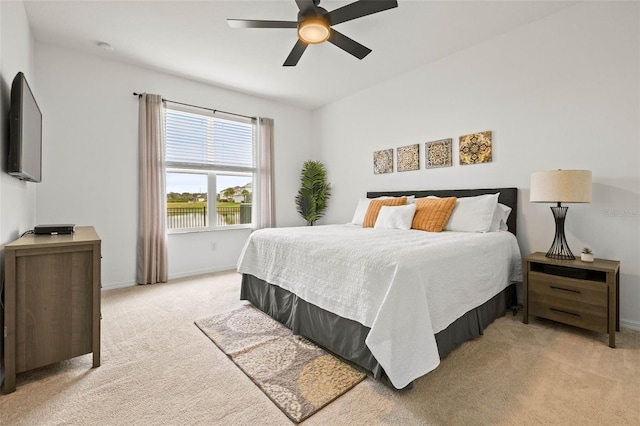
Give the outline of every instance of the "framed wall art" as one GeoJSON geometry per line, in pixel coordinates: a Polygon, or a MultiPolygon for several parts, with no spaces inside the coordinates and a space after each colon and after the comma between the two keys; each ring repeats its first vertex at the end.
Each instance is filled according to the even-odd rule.
{"type": "Polygon", "coordinates": [[[491,162],[492,160],[492,150],[491,131],[481,132],[467,135],[459,137],[459,156],[461,165],[477,164],[491,162]]]}
{"type": "Polygon", "coordinates": [[[452,137],[447,139],[444,139],[425,143],[425,167],[427,168],[452,167],[452,137]]]}
{"type": "Polygon", "coordinates": [[[398,172],[404,171],[419,170],[420,166],[419,148],[419,144],[415,144],[413,145],[405,146],[397,148],[397,155],[398,167],[397,165],[398,172]]]}
{"type": "Polygon", "coordinates": [[[373,160],[374,174],[393,173],[393,149],[383,150],[373,152],[373,160]]]}

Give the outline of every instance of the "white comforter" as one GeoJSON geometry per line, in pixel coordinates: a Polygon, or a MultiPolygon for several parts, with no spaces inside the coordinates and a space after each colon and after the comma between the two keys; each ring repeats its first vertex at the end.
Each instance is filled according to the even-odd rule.
{"type": "Polygon", "coordinates": [[[249,274],[293,292],[306,301],[343,317],[351,319],[371,328],[366,344],[395,387],[400,388],[437,367],[440,361],[434,335],[445,328],[466,312],[484,303],[512,283],[522,280],[521,257],[516,238],[509,232],[475,233],[450,232],[432,233],[416,230],[376,229],[347,224],[304,227],[262,229],[252,233],[238,261],[238,272],[249,274]]]}

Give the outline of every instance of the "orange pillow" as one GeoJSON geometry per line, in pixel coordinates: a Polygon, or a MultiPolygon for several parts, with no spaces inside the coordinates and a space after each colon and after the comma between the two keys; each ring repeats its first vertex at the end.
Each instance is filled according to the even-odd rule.
{"type": "Polygon", "coordinates": [[[422,230],[432,232],[441,232],[444,228],[456,204],[457,197],[448,197],[446,198],[424,198],[416,199],[416,212],[413,219],[412,225],[412,229],[422,230]]]}
{"type": "Polygon", "coordinates": [[[400,206],[406,204],[406,197],[398,197],[400,198],[377,199],[372,200],[369,204],[365,217],[363,221],[363,227],[374,227],[376,221],[380,210],[382,206],[400,206]]]}

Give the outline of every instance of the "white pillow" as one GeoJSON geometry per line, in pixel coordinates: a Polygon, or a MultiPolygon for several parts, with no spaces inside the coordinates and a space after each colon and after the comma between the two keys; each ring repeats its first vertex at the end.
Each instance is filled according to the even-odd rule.
{"type": "Polygon", "coordinates": [[[362,226],[369,204],[371,199],[366,198],[361,198],[358,202],[354,215],[351,222],[353,224],[362,226]]]}
{"type": "Polygon", "coordinates": [[[488,232],[491,227],[493,216],[497,206],[499,193],[495,194],[490,194],[471,197],[464,197],[458,198],[456,204],[444,230],[463,232],[488,232]]]}
{"type": "Polygon", "coordinates": [[[490,232],[503,231],[508,231],[507,220],[512,210],[512,209],[504,204],[498,203],[493,214],[492,223],[490,228],[490,232]]]}
{"type": "MultiPolygon", "coordinates": [[[[364,218],[368,209],[369,204],[372,199],[366,198],[361,198],[359,200],[351,222],[349,223],[356,225],[363,225],[364,218]]],[[[406,204],[415,203],[415,195],[406,196],[407,199],[406,204]]],[[[395,198],[389,196],[382,196],[375,199],[384,199],[395,198]]]]}
{"type": "Polygon", "coordinates": [[[380,210],[374,226],[375,229],[411,229],[413,218],[416,211],[416,203],[399,206],[382,206],[380,210]]]}

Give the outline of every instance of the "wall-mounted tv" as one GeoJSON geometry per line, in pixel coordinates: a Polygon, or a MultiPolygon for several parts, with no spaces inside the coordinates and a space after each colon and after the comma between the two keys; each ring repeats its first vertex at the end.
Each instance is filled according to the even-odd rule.
{"type": "Polygon", "coordinates": [[[19,72],[14,79],[11,88],[11,103],[9,115],[9,138],[8,161],[8,173],[19,179],[34,182],[41,182],[42,176],[41,170],[42,146],[42,115],[37,103],[23,73],[19,72]]]}

